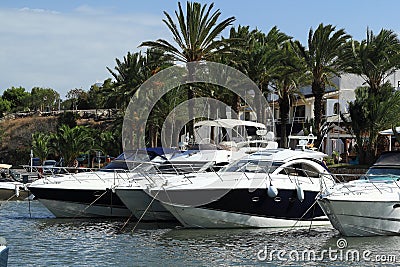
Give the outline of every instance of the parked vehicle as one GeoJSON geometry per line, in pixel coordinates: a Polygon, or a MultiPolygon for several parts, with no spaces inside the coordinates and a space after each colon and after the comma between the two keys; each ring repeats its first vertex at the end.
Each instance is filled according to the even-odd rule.
{"type": "Polygon", "coordinates": [[[30,163],[27,165],[36,166],[41,166],[42,164],[41,160],[39,159],[41,158],[34,157],[36,158],[32,158],[32,162],[28,162],[30,163]]]}
{"type": "Polygon", "coordinates": [[[78,162],[79,166],[87,165],[89,162],[89,155],[87,154],[83,154],[79,155],[76,159],[78,162]]]}
{"type": "Polygon", "coordinates": [[[57,161],[55,160],[47,160],[43,161],[43,173],[50,174],[48,173],[53,173],[57,172],[57,168],[55,168],[57,164],[57,161]]]}

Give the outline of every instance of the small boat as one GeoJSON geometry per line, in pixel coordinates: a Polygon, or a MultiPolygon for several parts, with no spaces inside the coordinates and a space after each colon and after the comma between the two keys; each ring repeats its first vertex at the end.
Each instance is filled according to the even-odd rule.
{"type": "Polygon", "coordinates": [[[333,186],[325,188],[322,195],[318,198],[318,203],[330,220],[334,228],[338,230],[342,235],[349,236],[365,236],[388,235],[400,235],[400,151],[389,151],[382,154],[374,165],[370,167],[366,174],[359,179],[345,183],[340,183],[333,186]]]}
{"type": "Polygon", "coordinates": [[[9,249],[6,245],[6,243],[5,239],[0,237],[0,267],[7,267],[8,261],[8,257],[9,249]]]}
{"type": "Polygon", "coordinates": [[[27,198],[29,194],[29,193],[24,184],[19,182],[0,182],[0,201],[19,200],[23,200],[27,198]]]}
{"type": "Polygon", "coordinates": [[[17,200],[22,200],[28,197],[29,193],[27,189],[25,184],[22,183],[17,181],[13,181],[7,177],[8,175],[9,170],[12,166],[13,165],[5,164],[0,164],[1,175],[2,177],[0,181],[0,201],[17,200]]]}
{"type": "Polygon", "coordinates": [[[166,179],[163,184],[152,186],[147,191],[152,197],[156,199],[186,227],[193,228],[267,228],[300,227],[315,225],[329,225],[329,221],[315,202],[322,183],[330,185],[334,183],[332,177],[322,163],[323,153],[314,151],[306,151],[283,149],[270,149],[257,152],[230,164],[217,172],[203,173],[166,179]]]}
{"type": "Polygon", "coordinates": [[[61,174],[54,174],[35,181],[27,187],[43,205],[58,218],[95,217],[129,217],[131,213],[116,194],[113,188],[120,183],[128,181],[134,175],[130,172],[136,163],[136,168],[140,168],[140,159],[146,160],[150,159],[162,162],[166,160],[164,156],[159,154],[161,150],[154,149],[143,149],[135,151],[126,152],[122,154],[105,167],[98,171],[61,174]]]}

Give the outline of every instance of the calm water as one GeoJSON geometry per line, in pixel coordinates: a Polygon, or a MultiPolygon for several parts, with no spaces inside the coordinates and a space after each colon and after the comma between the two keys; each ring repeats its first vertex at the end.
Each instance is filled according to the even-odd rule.
{"type": "Polygon", "coordinates": [[[400,237],[346,238],[342,240],[335,230],[328,227],[299,230],[275,231],[262,229],[242,230],[198,230],[180,229],[173,225],[141,224],[132,232],[136,222],[130,222],[124,227],[124,220],[82,220],[56,219],[37,201],[31,202],[29,211],[29,202],[1,202],[0,213],[0,236],[5,237],[10,248],[9,266],[205,266],[249,266],[258,265],[289,266],[374,266],[380,265],[397,266],[394,260],[400,263],[400,237]],[[360,257],[358,262],[356,255],[360,257]]]}

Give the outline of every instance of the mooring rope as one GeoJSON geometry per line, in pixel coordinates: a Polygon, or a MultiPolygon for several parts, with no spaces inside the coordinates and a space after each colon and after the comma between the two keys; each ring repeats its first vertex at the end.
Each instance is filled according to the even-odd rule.
{"type": "Polygon", "coordinates": [[[13,194],[11,197],[4,201],[2,201],[1,206],[4,205],[4,204],[9,202],[12,198],[16,196],[16,194],[13,194]]]}
{"type": "MultiPolygon", "coordinates": [[[[299,221],[303,219],[306,214],[314,207],[317,202],[317,200],[314,201],[314,202],[304,213],[294,224],[294,225],[290,227],[290,230],[293,230],[299,222],[299,221]]],[[[310,226],[310,230],[311,229],[311,225],[312,225],[313,218],[312,218],[310,226]]]]}
{"type": "Polygon", "coordinates": [[[131,219],[133,215],[133,213],[131,213],[131,214],[128,218],[124,223],[122,227],[120,228],[119,232],[123,232],[122,231],[126,226],[131,219]]]}
{"type": "Polygon", "coordinates": [[[161,186],[160,188],[156,194],[152,199],[148,206],[147,206],[145,210],[140,217],[136,223],[133,229],[132,228],[132,233],[134,232],[140,222],[141,221],[148,210],[158,195],[162,188],[161,186]]]}
{"type": "MultiPolygon", "coordinates": [[[[107,189],[99,196],[87,206],[82,210],[78,213],[80,214],[83,213],[89,208],[97,201],[102,197],[109,191],[107,189]]],[[[73,217],[76,218],[76,215],[79,215],[77,214],[73,217]]]]}

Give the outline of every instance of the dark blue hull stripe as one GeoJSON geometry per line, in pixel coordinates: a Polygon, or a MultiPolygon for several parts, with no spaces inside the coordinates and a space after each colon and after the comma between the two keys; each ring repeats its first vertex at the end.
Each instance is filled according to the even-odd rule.
{"type": "Polygon", "coordinates": [[[258,189],[250,193],[248,189],[233,189],[219,199],[207,204],[198,207],[201,208],[254,216],[273,218],[299,220],[297,219],[307,220],[311,220],[316,217],[325,216],[315,199],[318,193],[319,192],[308,191],[304,191],[304,199],[302,203],[298,198],[296,190],[279,189],[277,197],[273,198],[269,197],[266,189],[258,189]]]}
{"type": "Polygon", "coordinates": [[[28,189],[34,194],[37,199],[42,199],[62,201],[82,204],[87,205],[105,206],[109,207],[118,208],[127,208],[123,203],[118,196],[109,189],[105,190],[91,190],[69,189],[53,189],[45,188],[29,187],[28,189]]]}

